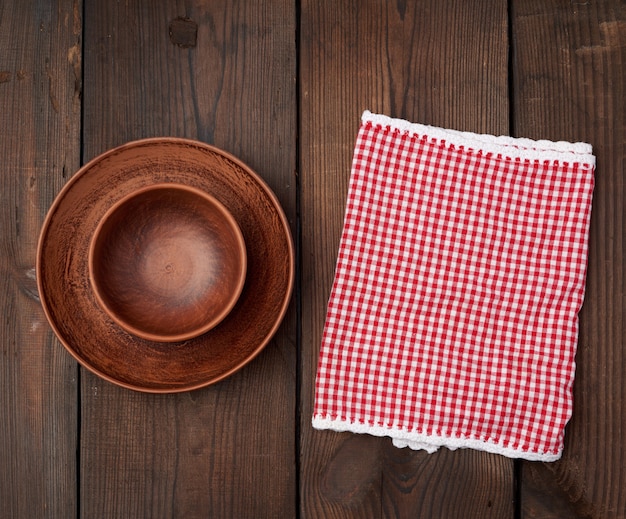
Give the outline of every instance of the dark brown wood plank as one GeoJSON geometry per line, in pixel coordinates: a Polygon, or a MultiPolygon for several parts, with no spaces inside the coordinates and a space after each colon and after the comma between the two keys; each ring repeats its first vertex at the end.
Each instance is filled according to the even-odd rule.
{"type": "Polygon", "coordinates": [[[304,0],[301,9],[301,136],[302,300],[302,370],[301,517],[513,517],[513,462],[503,457],[472,451],[441,451],[432,455],[394,448],[388,439],[312,430],[311,423],[315,371],[342,224],[354,141],[363,109],[424,123],[471,131],[504,134],[509,133],[507,77],[507,2],[474,3],[450,0],[439,2],[408,2],[400,0],[319,2],[304,0]]]}
{"type": "Polygon", "coordinates": [[[566,429],[565,450],[562,460],[552,464],[525,463],[522,472],[522,517],[561,518],[614,518],[626,516],[626,455],[623,447],[626,440],[626,385],[623,374],[625,362],[624,346],[625,340],[624,274],[626,267],[624,244],[626,137],[626,5],[618,1],[581,2],[542,2],[514,0],[512,15],[514,46],[515,131],[519,136],[590,142],[597,157],[596,181],[591,223],[589,261],[585,302],[581,312],[573,416],[566,429]]]}
{"type": "MultiPolygon", "coordinates": [[[[240,157],[259,173],[275,191],[291,221],[295,224],[295,7],[293,2],[208,2],[146,1],[113,3],[103,0],[86,4],[85,133],[84,152],[86,160],[111,147],[132,139],[160,135],[191,137],[214,144],[240,157]]],[[[81,514],[85,517],[294,517],[296,500],[295,437],[295,313],[292,308],[278,334],[261,355],[239,373],[213,387],[177,395],[147,395],[120,389],[82,370],[81,514]]]]}
{"type": "Polygon", "coordinates": [[[3,324],[0,328],[0,480],[0,517],[74,517],[76,513],[76,453],[77,365],[54,338],[40,307],[35,275],[35,260],[38,235],[44,216],[58,189],[79,163],[80,131],[81,4],[77,1],[42,2],[9,0],[0,4],[0,153],[2,160],[0,170],[0,309],[3,324]]]}

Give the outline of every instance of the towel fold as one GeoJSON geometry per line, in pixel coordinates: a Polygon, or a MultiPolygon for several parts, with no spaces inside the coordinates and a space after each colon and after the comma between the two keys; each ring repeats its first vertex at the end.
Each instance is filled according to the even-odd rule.
{"type": "Polygon", "coordinates": [[[315,388],[313,427],[391,437],[395,446],[435,451],[440,447],[467,447],[530,460],[554,461],[562,455],[565,426],[571,416],[579,311],[583,303],[595,161],[590,144],[496,137],[431,127],[364,112],[354,151],[344,224],[323,335],[315,388]]]}

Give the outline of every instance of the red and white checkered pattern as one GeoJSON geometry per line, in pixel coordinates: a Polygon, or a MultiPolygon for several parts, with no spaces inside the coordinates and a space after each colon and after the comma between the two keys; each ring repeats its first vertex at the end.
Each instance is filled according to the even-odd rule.
{"type": "Polygon", "coordinates": [[[394,444],[433,451],[440,447],[469,447],[525,459],[551,461],[561,457],[565,426],[571,415],[579,311],[583,302],[595,161],[589,145],[478,135],[425,126],[364,112],[354,154],[345,219],[318,365],[313,427],[393,437],[394,444]]]}

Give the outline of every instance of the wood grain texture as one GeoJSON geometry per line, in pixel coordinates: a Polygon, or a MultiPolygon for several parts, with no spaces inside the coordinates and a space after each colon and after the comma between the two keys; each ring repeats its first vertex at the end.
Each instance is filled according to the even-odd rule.
{"type": "Polygon", "coordinates": [[[619,0],[463,2],[459,0],[289,0],[202,0],[126,1],[86,0],[84,22],[82,0],[5,0],[0,3],[0,405],[0,519],[51,517],[175,517],[466,518],[626,518],[625,400],[624,218],[626,201],[626,6],[619,0]],[[586,300],[581,313],[573,419],[567,427],[564,458],[556,463],[513,462],[503,457],[466,450],[429,455],[393,448],[388,439],[313,430],[310,425],[316,364],[342,224],[354,141],[363,109],[436,125],[473,131],[592,142],[598,161],[592,218],[586,300]],[[301,243],[301,290],[275,339],[258,358],[233,377],[207,389],[172,395],[137,393],[114,386],[79,368],[50,332],[39,303],[34,268],[38,232],[48,206],[79,165],[105,150],[134,138],[169,135],[196,138],[234,153],[258,172],[277,194],[301,243]],[[301,300],[301,353],[298,365],[296,308],[301,300]],[[300,178],[300,205],[296,207],[296,167],[300,178]],[[516,502],[515,478],[521,480],[521,500],[516,502]],[[299,83],[300,104],[296,106],[296,79],[299,83]],[[509,42],[513,59],[508,76],[509,42]]]}
{"type": "Polygon", "coordinates": [[[590,142],[597,157],[596,181],[592,213],[586,297],[580,316],[579,344],[574,392],[574,414],[566,430],[564,457],[555,464],[524,464],[522,475],[522,517],[561,518],[626,518],[626,457],[623,446],[626,441],[626,416],[624,409],[626,390],[623,373],[625,362],[624,346],[626,342],[624,284],[626,257],[624,249],[626,192],[624,180],[626,176],[626,75],[626,5],[617,1],[585,2],[539,2],[514,0],[512,15],[514,46],[515,131],[520,136],[590,142]]]}
{"type": "Polygon", "coordinates": [[[56,2],[25,1],[0,4],[0,155],[2,162],[0,169],[0,311],[2,318],[0,334],[0,517],[73,517],[76,513],[76,453],[77,367],[53,338],[40,306],[34,269],[38,235],[46,210],[58,188],[79,163],[81,2],[60,1],[56,2]]]}
{"type": "Polygon", "coordinates": [[[509,128],[507,78],[507,21],[506,2],[479,3],[461,2],[352,1],[318,2],[304,0],[301,9],[300,61],[302,272],[301,498],[301,517],[345,518],[350,517],[513,517],[513,462],[499,456],[467,451],[442,451],[433,455],[394,449],[388,440],[312,430],[311,424],[315,371],[342,224],[354,141],[363,109],[424,123],[471,131],[506,134],[509,128]]]}
{"type": "MultiPolygon", "coordinates": [[[[102,0],[85,5],[85,48],[84,155],[86,160],[113,146],[141,137],[167,135],[195,138],[229,151],[254,168],[276,193],[293,226],[295,222],[295,15],[293,2],[142,1],[113,3],[102,0]],[[185,18],[197,24],[196,45],[181,45],[176,34],[170,35],[172,19],[185,18]]],[[[278,334],[261,355],[235,376],[207,389],[178,395],[144,395],[120,389],[82,372],[81,514],[85,517],[294,517],[296,496],[295,439],[295,311],[290,310],[278,334]]]]}

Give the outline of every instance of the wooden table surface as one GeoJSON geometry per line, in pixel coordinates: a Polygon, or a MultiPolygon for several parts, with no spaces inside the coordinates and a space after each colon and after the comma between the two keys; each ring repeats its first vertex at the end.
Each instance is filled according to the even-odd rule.
{"type": "Polygon", "coordinates": [[[626,100],[626,3],[605,0],[386,0],[3,0],[0,4],[0,438],[0,517],[5,518],[248,518],[488,518],[626,518],[625,256],[626,100]],[[556,463],[523,462],[471,450],[428,454],[393,448],[389,439],[313,430],[310,424],[316,363],[340,235],[355,135],[363,109],[428,124],[464,130],[545,139],[591,142],[597,159],[586,298],[581,314],[573,418],[567,427],[564,457],[556,463]],[[83,162],[112,147],[137,138],[168,135],[198,139],[231,152],[255,169],[276,193],[288,217],[297,249],[297,283],[289,311],[277,335],[258,358],[228,380],[201,390],[171,395],[151,395],[118,388],[79,366],[54,337],[39,304],[34,271],[37,238],[45,214],[57,193],[83,162]]]}

